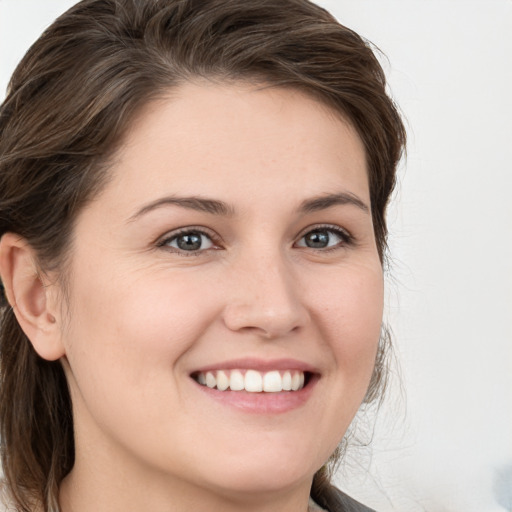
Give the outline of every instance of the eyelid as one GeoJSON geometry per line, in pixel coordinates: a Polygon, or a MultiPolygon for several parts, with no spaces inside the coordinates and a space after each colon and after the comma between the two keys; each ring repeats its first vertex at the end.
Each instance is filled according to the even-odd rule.
{"type": "MultiPolygon", "coordinates": [[[[155,241],[154,245],[159,248],[164,248],[175,253],[188,256],[199,255],[212,250],[217,250],[222,243],[222,239],[217,233],[210,229],[203,226],[197,226],[193,225],[178,228],[170,231],[161,236],[155,241]],[[178,250],[166,244],[180,235],[184,234],[194,232],[206,236],[212,240],[214,247],[190,252],[178,250]]],[[[321,252],[325,252],[345,246],[355,245],[355,240],[353,236],[347,229],[335,224],[313,224],[303,229],[296,238],[294,245],[306,235],[312,231],[321,230],[332,231],[343,240],[343,244],[321,249],[309,248],[321,252]]]]}
{"type": "Polygon", "coordinates": [[[159,237],[154,244],[159,248],[164,248],[172,252],[188,256],[197,255],[207,252],[213,249],[218,249],[220,244],[222,241],[221,237],[216,233],[210,229],[203,226],[187,226],[172,230],[159,237]],[[166,245],[170,241],[183,234],[191,233],[191,232],[200,234],[206,236],[212,240],[214,247],[207,249],[203,249],[196,251],[182,251],[166,245]]]}
{"type": "MultiPolygon", "coordinates": [[[[342,238],[343,242],[342,246],[350,246],[355,244],[355,239],[351,233],[346,229],[338,225],[334,224],[314,224],[307,227],[300,232],[294,244],[296,244],[298,240],[300,240],[309,233],[313,231],[320,230],[332,231],[341,238],[342,238]]],[[[323,252],[339,248],[341,245],[337,245],[337,246],[319,249],[309,248],[310,249],[323,252]]]]}

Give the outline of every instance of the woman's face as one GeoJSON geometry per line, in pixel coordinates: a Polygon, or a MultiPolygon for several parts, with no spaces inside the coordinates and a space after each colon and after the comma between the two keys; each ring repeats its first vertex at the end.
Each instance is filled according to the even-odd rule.
{"type": "Polygon", "coordinates": [[[150,104],[135,122],[113,164],[111,182],[78,216],[71,253],[67,315],[62,337],[66,371],[72,393],[77,441],[76,471],[90,463],[98,472],[121,471],[127,482],[136,475],[216,492],[262,492],[307,484],[336,447],[364,397],[372,373],[380,332],[383,296],[382,272],[373,232],[364,148],[355,130],[326,107],[298,92],[274,88],[258,89],[240,85],[203,85],[183,85],[166,99],[150,104]]]}

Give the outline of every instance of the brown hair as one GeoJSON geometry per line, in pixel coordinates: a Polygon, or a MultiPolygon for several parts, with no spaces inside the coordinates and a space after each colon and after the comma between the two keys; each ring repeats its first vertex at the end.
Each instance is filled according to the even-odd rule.
{"type": "MultiPolygon", "coordinates": [[[[385,76],[369,44],[354,32],[338,23],[328,12],[306,0],[83,0],[54,22],[28,51],[11,78],[6,99],[0,110],[0,235],[11,231],[25,238],[35,250],[42,270],[62,269],[76,215],[108,179],[108,158],[122,141],[123,134],[139,108],[181,83],[199,78],[217,81],[247,81],[302,90],[337,110],[355,126],[366,148],[373,223],[380,257],[384,261],[387,231],[384,212],[395,183],[396,167],[405,144],[405,131],[398,112],[386,92],[385,76]]],[[[2,297],[0,344],[0,416],[1,454],[7,488],[18,511],[30,511],[36,502],[46,511],[58,509],[58,486],[74,464],[72,405],[60,362],[48,362],[37,356],[7,303],[2,297]]],[[[333,511],[345,509],[329,478],[327,467],[316,474],[311,494],[317,502],[333,511]]],[[[384,379],[384,336],[366,402],[379,398],[384,379]]]]}

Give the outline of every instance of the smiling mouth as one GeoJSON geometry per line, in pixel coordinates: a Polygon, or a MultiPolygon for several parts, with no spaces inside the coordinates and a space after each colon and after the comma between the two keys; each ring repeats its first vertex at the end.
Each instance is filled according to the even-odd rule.
{"type": "Polygon", "coordinates": [[[197,372],[191,375],[196,382],[203,386],[221,391],[244,391],[250,393],[268,393],[295,392],[303,389],[308,382],[310,376],[308,372],[304,372],[299,370],[273,370],[264,372],[260,372],[252,369],[235,369],[231,370],[215,370],[204,372],[197,372]]]}

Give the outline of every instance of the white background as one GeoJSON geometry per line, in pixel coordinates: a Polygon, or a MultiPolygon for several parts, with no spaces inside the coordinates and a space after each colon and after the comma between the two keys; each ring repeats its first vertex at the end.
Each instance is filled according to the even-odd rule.
{"type": "MultiPolygon", "coordinates": [[[[390,215],[392,266],[388,287],[388,317],[393,327],[406,397],[405,402],[396,383],[377,424],[371,457],[350,456],[339,477],[340,486],[380,512],[501,512],[512,508],[512,52],[512,0],[320,0],[342,22],[374,42],[389,58],[383,61],[393,93],[405,116],[409,131],[408,159],[401,171],[400,185],[390,215]]],[[[53,18],[75,2],[67,0],[0,0],[0,97],[4,94],[8,78],[26,49],[53,18]]]]}

